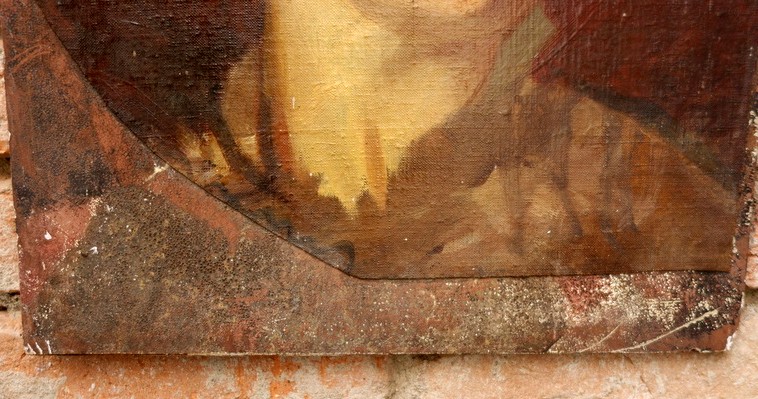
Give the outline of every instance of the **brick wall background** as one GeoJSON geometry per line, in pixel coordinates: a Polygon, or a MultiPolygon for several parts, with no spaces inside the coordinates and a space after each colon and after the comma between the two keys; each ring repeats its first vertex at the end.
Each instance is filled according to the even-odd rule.
{"type": "MultiPolygon", "coordinates": [[[[619,355],[463,356],[422,357],[400,356],[295,358],[267,357],[90,356],[44,357],[26,355],[22,349],[20,315],[18,311],[18,260],[8,165],[7,130],[2,73],[0,68],[0,399],[75,398],[328,398],[696,398],[758,398],[758,293],[748,292],[741,326],[731,352],[715,354],[619,355]]],[[[758,279],[752,273],[750,279],[755,286],[758,279]]]]}

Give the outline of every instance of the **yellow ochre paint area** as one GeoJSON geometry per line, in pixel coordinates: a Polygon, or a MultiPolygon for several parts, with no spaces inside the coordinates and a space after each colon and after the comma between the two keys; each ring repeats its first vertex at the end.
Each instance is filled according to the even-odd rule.
{"type": "Polygon", "coordinates": [[[492,0],[372,0],[375,5],[379,7],[415,7],[442,15],[456,15],[469,14],[477,11],[492,0]]]}
{"type": "Polygon", "coordinates": [[[367,18],[347,0],[274,0],[269,3],[270,20],[267,27],[267,45],[276,61],[274,74],[277,80],[276,95],[283,107],[295,162],[307,173],[320,177],[319,195],[337,197],[349,213],[355,213],[358,196],[367,191],[380,206],[384,206],[387,189],[387,177],[397,169],[404,151],[412,142],[464,104],[476,88],[471,83],[471,68],[463,62],[454,58],[414,58],[408,62],[395,62],[414,49],[405,47],[402,39],[389,28],[367,18]]]}

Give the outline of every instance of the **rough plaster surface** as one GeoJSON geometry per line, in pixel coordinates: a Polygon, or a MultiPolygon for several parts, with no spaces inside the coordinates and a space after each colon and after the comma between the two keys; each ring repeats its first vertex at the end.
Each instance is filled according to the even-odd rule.
{"type": "Polygon", "coordinates": [[[4,58],[3,41],[0,39],[0,157],[7,156],[9,153],[9,148],[8,144],[9,140],[9,134],[6,110],[6,101],[4,93],[5,92],[4,81],[4,58]]]}
{"type": "Polygon", "coordinates": [[[0,293],[18,291],[19,289],[18,264],[18,254],[15,231],[15,215],[13,206],[10,179],[6,176],[0,175],[0,293]]]}

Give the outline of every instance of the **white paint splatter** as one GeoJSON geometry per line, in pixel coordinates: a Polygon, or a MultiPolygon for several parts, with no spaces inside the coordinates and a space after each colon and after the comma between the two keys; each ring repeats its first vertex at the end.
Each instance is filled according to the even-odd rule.
{"type": "Polygon", "coordinates": [[[169,165],[167,164],[163,164],[161,165],[156,165],[155,164],[153,173],[146,178],[145,181],[149,181],[159,174],[169,169],[169,165]]]}
{"type": "Polygon", "coordinates": [[[47,230],[44,235],[44,239],[48,241],[51,240],[52,240],[53,237],[52,236],[47,230]]]}
{"type": "Polygon", "coordinates": [[[736,331],[735,333],[727,337],[726,345],[725,347],[725,351],[730,351],[732,347],[734,340],[734,336],[736,335],[736,331]]]}

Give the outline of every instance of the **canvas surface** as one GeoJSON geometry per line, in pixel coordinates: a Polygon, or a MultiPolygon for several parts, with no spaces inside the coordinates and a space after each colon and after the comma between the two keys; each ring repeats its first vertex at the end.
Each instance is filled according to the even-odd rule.
{"type": "Polygon", "coordinates": [[[718,12],[700,4],[689,11],[666,1],[563,4],[540,1],[435,2],[316,0],[299,4],[291,1],[198,3],[174,2],[39,2],[51,26],[81,70],[119,118],[159,157],[209,192],[269,230],[340,270],[362,278],[480,277],[612,273],[658,270],[728,270],[739,207],[737,190],[744,168],[752,61],[748,31],[756,5],[742,1],[720,4],[718,12]]]}

